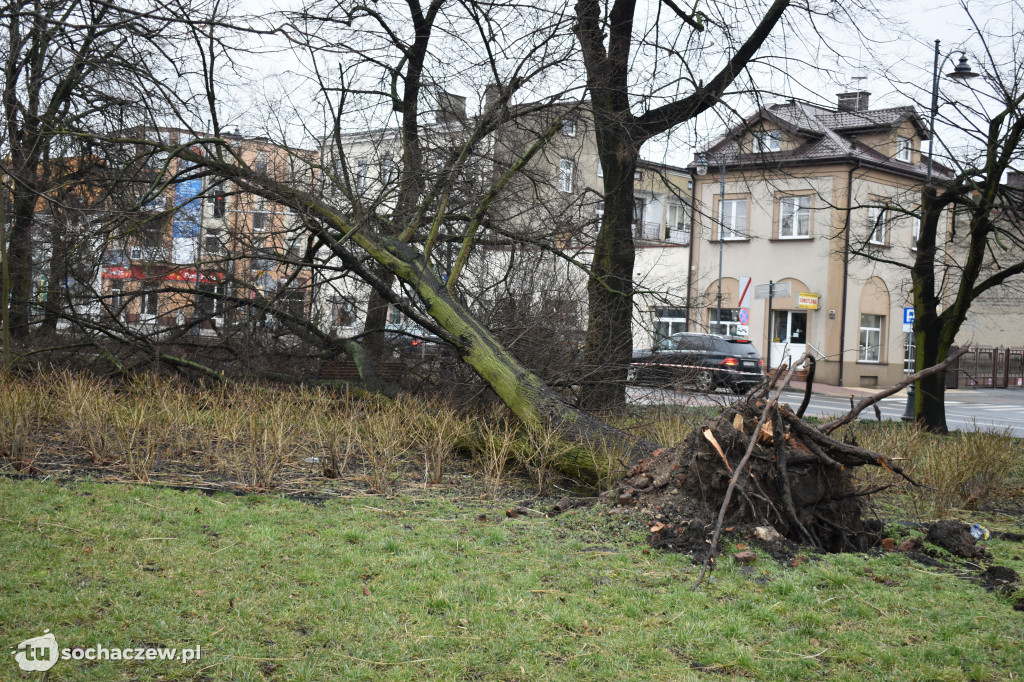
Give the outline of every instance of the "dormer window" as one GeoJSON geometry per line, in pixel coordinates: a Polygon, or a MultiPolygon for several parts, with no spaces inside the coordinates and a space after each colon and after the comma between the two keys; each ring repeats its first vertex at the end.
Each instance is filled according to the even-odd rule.
{"type": "Polygon", "coordinates": [[[759,153],[764,152],[775,152],[781,150],[781,131],[777,130],[763,130],[754,132],[754,151],[759,153]]]}
{"type": "Polygon", "coordinates": [[[911,138],[901,137],[897,137],[897,142],[896,159],[908,163],[912,161],[913,141],[911,138]]]}

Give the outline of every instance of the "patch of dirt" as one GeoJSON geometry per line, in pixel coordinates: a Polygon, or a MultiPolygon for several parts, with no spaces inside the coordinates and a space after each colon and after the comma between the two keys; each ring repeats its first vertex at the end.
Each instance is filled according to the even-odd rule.
{"type": "Polygon", "coordinates": [[[970,526],[954,520],[941,520],[933,524],[926,533],[925,541],[945,549],[956,556],[964,558],[976,558],[982,555],[983,550],[976,545],[976,539],[970,534],[970,526]]]}
{"type": "MultiPolygon", "coordinates": [[[[726,511],[723,529],[748,540],[755,527],[772,527],[782,539],[751,542],[784,561],[794,558],[802,545],[828,551],[862,551],[878,544],[881,523],[862,519],[862,492],[856,488],[850,469],[865,464],[879,464],[885,460],[854,445],[835,441],[798,418],[784,405],[776,411],[753,447],[752,455],[726,511]]],[[[637,509],[651,523],[651,546],[666,550],[706,553],[730,479],[746,452],[765,403],[754,397],[725,409],[718,418],[693,431],[681,445],[658,451],[632,468],[610,494],[613,505],[637,509]]]]}
{"type": "Polygon", "coordinates": [[[1008,596],[1014,592],[1016,588],[1020,583],[1020,577],[1013,569],[1003,566],[993,565],[986,568],[980,575],[981,584],[986,590],[993,591],[998,591],[1008,596]]]}

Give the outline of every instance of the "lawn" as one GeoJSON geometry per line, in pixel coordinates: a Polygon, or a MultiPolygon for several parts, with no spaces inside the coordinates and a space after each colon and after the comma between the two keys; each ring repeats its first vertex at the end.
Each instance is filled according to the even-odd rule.
{"type": "MultiPolygon", "coordinates": [[[[897,552],[810,557],[794,566],[763,556],[751,566],[736,565],[727,553],[707,584],[691,593],[699,569],[689,556],[646,550],[644,523],[600,506],[549,518],[533,515],[505,518],[512,501],[470,499],[452,487],[407,488],[390,497],[355,493],[316,505],[276,495],[205,494],[149,485],[24,480],[0,477],[0,562],[0,635],[9,649],[49,628],[61,647],[202,647],[199,661],[59,661],[46,676],[62,680],[197,679],[284,680],[365,679],[640,680],[723,679],[811,679],[1004,680],[1024,676],[1024,613],[1012,610],[1017,597],[987,591],[952,570],[920,564],[897,552]]],[[[1024,573],[1024,546],[995,538],[987,543],[996,562],[1024,573]]],[[[1021,531],[1014,518],[991,511],[970,516],[994,529],[1021,531]]],[[[18,679],[19,669],[8,654],[0,679],[18,679]]]]}

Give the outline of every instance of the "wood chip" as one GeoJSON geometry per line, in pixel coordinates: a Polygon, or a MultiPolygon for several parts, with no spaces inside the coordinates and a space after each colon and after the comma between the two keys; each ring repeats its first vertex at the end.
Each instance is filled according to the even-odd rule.
{"type": "Polygon", "coordinates": [[[733,474],[733,470],[726,457],[724,454],[723,450],[719,444],[710,428],[706,428],[703,432],[703,436],[711,444],[725,464],[729,472],[733,474]]]}

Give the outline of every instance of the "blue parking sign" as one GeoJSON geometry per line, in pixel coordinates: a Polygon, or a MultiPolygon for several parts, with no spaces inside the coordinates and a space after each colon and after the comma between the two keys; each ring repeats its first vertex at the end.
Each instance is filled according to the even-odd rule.
{"type": "Polygon", "coordinates": [[[904,307],[903,312],[903,324],[913,324],[915,318],[914,311],[914,307],[904,307]]]}

